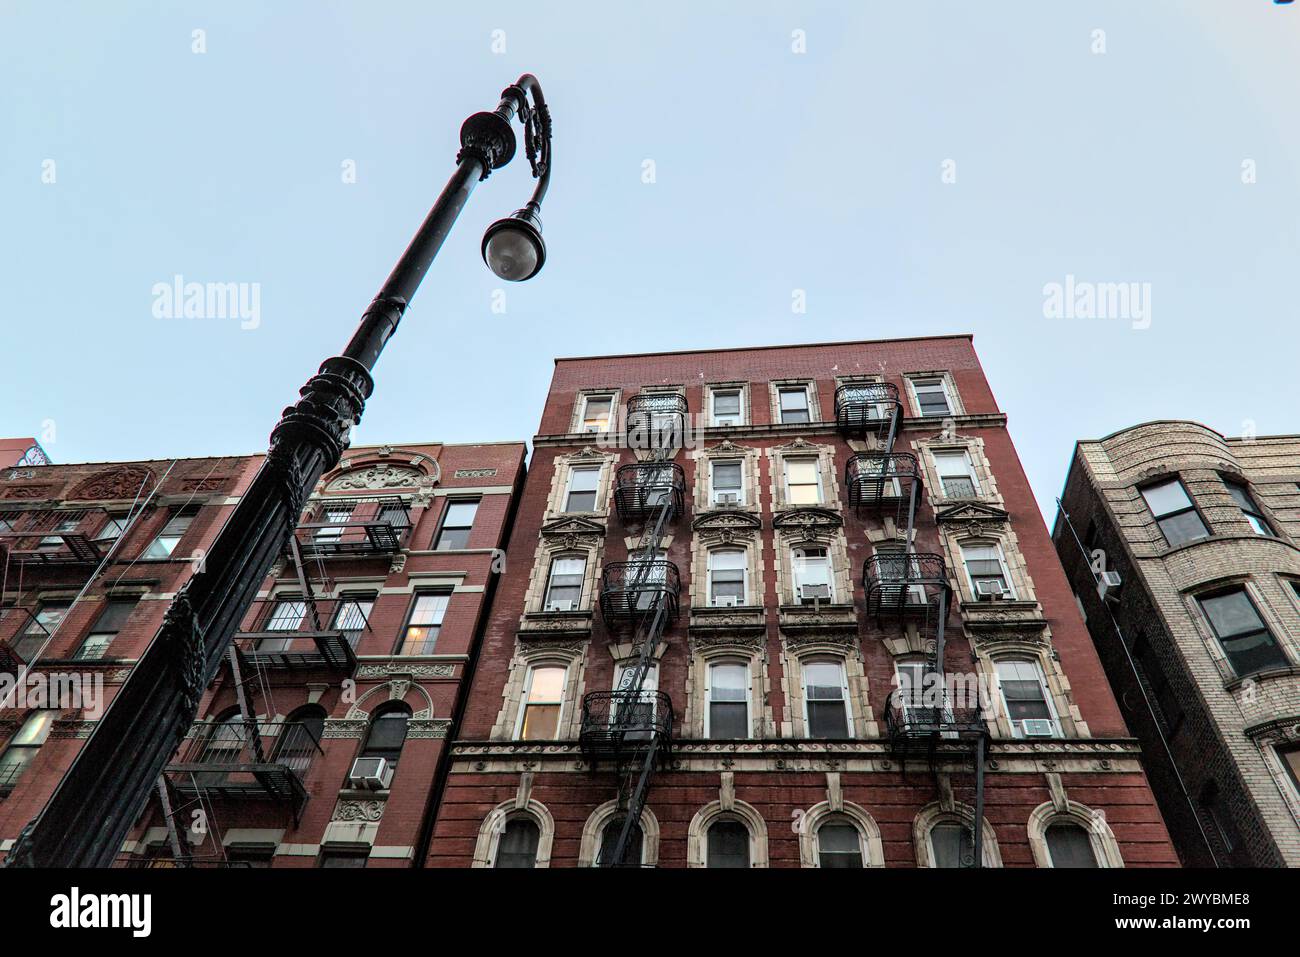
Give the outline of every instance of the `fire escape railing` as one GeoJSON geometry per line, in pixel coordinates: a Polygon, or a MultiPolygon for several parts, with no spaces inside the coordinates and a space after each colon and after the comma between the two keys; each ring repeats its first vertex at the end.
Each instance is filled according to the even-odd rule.
{"type": "Polygon", "coordinates": [[[369,624],[354,599],[346,597],[323,599],[308,595],[258,599],[251,606],[244,625],[235,635],[235,645],[251,667],[286,671],[325,670],[351,674],[357,665],[356,647],[362,636],[370,630],[369,624]]]}
{"type": "Polygon", "coordinates": [[[837,427],[846,438],[865,438],[872,435],[882,440],[888,437],[887,450],[892,447],[892,439],[897,433],[902,414],[898,387],[890,383],[880,382],[847,383],[838,387],[835,393],[834,407],[837,427]]]}
{"type": "Polygon", "coordinates": [[[16,564],[56,565],[97,564],[112,545],[113,539],[95,540],[104,529],[109,514],[101,506],[76,509],[16,510],[0,511],[0,557],[16,564]]]}
{"type": "Polygon", "coordinates": [[[676,463],[651,460],[620,466],[616,471],[614,491],[615,506],[620,519],[626,524],[642,522],[653,516],[657,509],[668,499],[674,514],[680,514],[684,505],[685,477],[683,468],[676,463]]]}
{"type": "Polygon", "coordinates": [[[409,506],[402,498],[390,496],[353,498],[331,497],[314,501],[306,518],[299,523],[294,534],[303,558],[348,557],[393,554],[401,549],[412,526],[409,506]]]}
{"type": "Polygon", "coordinates": [[[643,392],[629,398],[626,409],[625,422],[625,436],[627,448],[644,450],[661,450],[679,447],[683,444],[687,427],[688,406],[685,396],[675,392],[643,392]]]}
{"type": "MultiPolygon", "coordinates": [[[[11,606],[0,607],[0,674],[15,680],[24,668],[34,664],[39,651],[50,639],[51,633],[27,607],[11,606]]],[[[0,694],[0,702],[5,696],[0,694]]]]}

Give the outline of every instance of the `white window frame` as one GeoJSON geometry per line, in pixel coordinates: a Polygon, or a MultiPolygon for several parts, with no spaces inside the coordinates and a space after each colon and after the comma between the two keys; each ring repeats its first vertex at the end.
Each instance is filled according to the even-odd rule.
{"type": "Polygon", "coordinates": [[[705,662],[704,715],[704,736],[706,740],[711,738],[711,706],[713,702],[712,696],[714,689],[713,668],[721,666],[733,666],[741,669],[745,680],[745,725],[747,732],[746,738],[753,735],[753,679],[750,662],[742,658],[722,657],[705,662]]]}
{"type": "Polygon", "coordinates": [[[811,387],[808,383],[787,383],[776,386],[776,400],[777,424],[807,424],[817,421],[813,405],[813,399],[811,387]],[[784,417],[785,410],[782,405],[781,397],[784,392],[799,392],[803,393],[805,400],[805,408],[808,417],[806,423],[793,422],[787,423],[784,417]]]}
{"type": "Polygon", "coordinates": [[[917,417],[939,419],[955,416],[956,412],[953,391],[949,384],[947,376],[941,373],[921,374],[908,377],[916,410],[917,417]],[[919,382],[926,382],[930,380],[937,380],[937,386],[944,396],[947,410],[943,415],[926,415],[923,411],[921,400],[922,392],[929,393],[935,391],[935,385],[920,386],[919,382]]]}
{"type": "Polygon", "coordinates": [[[603,471],[603,466],[597,465],[574,465],[569,467],[560,511],[565,514],[588,514],[600,511],[600,489],[603,471]],[[592,490],[595,496],[592,508],[587,510],[570,510],[569,502],[573,489],[573,480],[576,473],[595,472],[595,488],[592,490]]]}
{"type": "Polygon", "coordinates": [[[542,610],[546,612],[550,608],[557,562],[566,561],[582,562],[581,580],[578,585],[578,596],[574,603],[574,610],[576,611],[582,608],[582,603],[586,590],[586,581],[588,558],[587,554],[562,553],[553,556],[547,570],[546,581],[543,596],[542,610]]]}
{"type": "Polygon", "coordinates": [[[969,480],[973,488],[973,496],[979,496],[983,494],[969,450],[963,449],[932,449],[931,454],[939,489],[943,498],[959,498],[963,496],[949,496],[942,482],[945,477],[959,478],[963,477],[969,480]],[[960,456],[965,468],[964,474],[945,474],[940,464],[942,459],[952,459],[960,456]]]}
{"type": "Polygon", "coordinates": [[[709,421],[710,427],[726,427],[741,426],[746,424],[746,412],[745,389],[740,386],[717,386],[709,388],[709,421]],[[731,423],[719,423],[716,408],[716,397],[721,394],[736,394],[738,401],[738,410],[735,414],[736,421],[731,423]]]}
{"type": "Polygon", "coordinates": [[[991,548],[996,552],[996,556],[1000,566],[1003,580],[1006,586],[1006,596],[1003,600],[1018,600],[1018,594],[1000,543],[986,543],[972,542],[959,545],[962,568],[972,600],[979,601],[974,580],[969,571],[967,555],[967,548],[991,548]]]}
{"type": "MultiPolygon", "coordinates": [[[[822,472],[820,456],[812,455],[808,456],[788,456],[782,458],[782,475],[785,497],[785,504],[801,507],[814,507],[825,504],[826,496],[822,472]],[[796,503],[791,492],[790,473],[789,467],[791,463],[809,463],[813,466],[816,479],[815,485],[817,492],[817,498],[815,502],[809,503],[796,503]]],[[[802,482],[799,487],[804,487],[802,482]]]]}
{"type": "Polygon", "coordinates": [[[611,431],[617,414],[617,398],[615,393],[597,393],[584,394],[577,422],[577,431],[581,434],[603,434],[611,431]],[[610,406],[607,420],[604,429],[596,428],[590,429],[586,427],[589,407],[592,401],[608,400],[610,406]]]}
{"type": "MultiPolygon", "coordinates": [[[[556,724],[556,734],[558,735],[563,731],[568,688],[569,670],[568,663],[551,660],[543,660],[528,664],[519,704],[519,712],[515,720],[514,740],[522,740],[522,733],[528,709],[534,677],[538,670],[557,669],[563,672],[556,724]]],[[[540,704],[549,704],[554,702],[536,702],[540,704]]]]}
{"type": "Polygon", "coordinates": [[[738,467],[740,475],[740,484],[736,491],[738,495],[738,506],[746,506],[748,502],[748,494],[746,478],[746,464],[744,459],[721,459],[709,461],[709,500],[711,505],[717,505],[719,490],[715,483],[715,468],[719,465],[734,465],[738,467]]]}
{"type": "Polygon", "coordinates": [[[822,851],[820,841],[820,834],[823,827],[830,826],[845,826],[850,828],[856,833],[858,840],[860,857],[863,869],[871,867],[868,842],[861,826],[850,817],[841,813],[833,813],[828,815],[816,824],[812,843],[817,859],[817,865],[820,869],[822,865],[822,851]]]}
{"type": "Polygon", "coordinates": [[[809,710],[807,674],[809,665],[822,664],[834,664],[838,666],[840,674],[842,698],[844,706],[845,728],[845,737],[851,738],[856,737],[852,704],[849,685],[847,663],[843,657],[816,655],[800,660],[800,675],[804,730],[804,738],[812,738],[809,710]]]}
{"type": "Polygon", "coordinates": [[[1025,740],[1023,733],[1019,728],[1019,720],[1012,717],[1010,708],[1003,689],[1003,677],[998,665],[1012,663],[1031,666],[1035,670],[1040,690],[1047,707],[1057,738],[1064,733],[1041,662],[1036,659],[1014,656],[999,657],[993,661],[993,666],[1004,716],[1011,729],[1013,738],[1025,740]]]}
{"type": "Polygon", "coordinates": [[[801,559],[798,553],[806,552],[810,548],[819,549],[825,553],[824,557],[826,572],[826,583],[829,587],[829,594],[828,603],[835,604],[837,591],[834,572],[831,560],[831,550],[829,545],[805,545],[792,546],[789,551],[790,565],[794,604],[802,604],[801,588],[803,584],[821,584],[821,582],[805,582],[800,572],[801,565],[806,564],[806,559],[801,559]]]}
{"type": "MultiPolygon", "coordinates": [[[[741,564],[740,569],[742,591],[740,605],[744,606],[749,604],[749,581],[748,552],[743,548],[732,545],[724,545],[709,549],[706,555],[706,599],[709,607],[723,607],[714,604],[714,574],[715,570],[713,562],[714,556],[723,553],[734,553],[740,556],[741,564]]],[[[732,572],[736,569],[725,569],[732,572]]]]}

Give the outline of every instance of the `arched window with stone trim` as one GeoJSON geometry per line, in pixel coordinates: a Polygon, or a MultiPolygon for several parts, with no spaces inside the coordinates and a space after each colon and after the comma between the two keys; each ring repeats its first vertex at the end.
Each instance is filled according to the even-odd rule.
{"type": "Polygon", "coordinates": [[[712,802],[696,814],[688,828],[688,866],[725,869],[746,868],[764,868],[768,866],[767,830],[765,822],[757,810],[745,802],[733,799],[725,809],[719,801],[712,802]]]}
{"type": "Polygon", "coordinates": [[[884,867],[883,848],[879,828],[873,818],[861,807],[836,796],[833,803],[829,800],[816,804],[800,817],[798,822],[801,866],[811,868],[833,868],[846,869],[884,867]]]}
{"type": "MultiPolygon", "coordinates": [[[[974,811],[970,806],[954,803],[945,807],[941,802],[935,802],[921,809],[913,821],[913,836],[918,868],[962,868],[974,866],[974,811]]],[[[983,822],[981,841],[981,866],[986,868],[1001,867],[1002,863],[996,833],[986,818],[983,822]]]]}
{"type": "Polygon", "coordinates": [[[1104,815],[1072,800],[1062,799],[1044,803],[1031,812],[1028,824],[1029,841],[1036,866],[1056,868],[1115,868],[1125,866],[1118,844],[1104,815]]]}
{"type": "Polygon", "coordinates": [[[484,819],[477,839],[472,866],[478,868],[522,869],[549,867],[555,829],[554,821],[548,809],[537,800],[530,799],[520,805],[520,799],[512,799],[495,806],[484,819]]]}

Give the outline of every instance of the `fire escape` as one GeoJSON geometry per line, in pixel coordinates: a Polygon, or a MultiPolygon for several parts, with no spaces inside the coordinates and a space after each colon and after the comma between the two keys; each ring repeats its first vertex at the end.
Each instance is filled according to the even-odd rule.
{"type": "Polygon", "coordinates": [[[97,540],[95,536],[102,531],[108,512],[99,507],[76,509],[18,510],[0,512],[0,564],[44,566],[97,565],[113,543],[113,538],[97,540]]]}
{"type": "Polygon", "coordinates": [[[601,762],[610,762],[618,780],[617,811],[622,824],[613,853],[601,857],[609,866],[640,865],[626,860],[633,833],[639,829],[654,770],[671,757],[673,713],[669,695],[644,688],[648,674],[656,666],[655,651],[667,627],[677,617],[680,583],[677,565],[658,557],[664,531],[684,510],[685,473],[671,458],[684,439],[687,411],[685,398],[677,393],[643,393],[629,399],[625,430],[630,448],[650,450],[650,458],[617,469],[613,501],[620,520],[627,526],[640,526],[642,530],[632,561],[606,563],[600,585],[600,614],[611,632],[632,633],[638,658],[624,670],[616,691],[587,693],[584,697],[579,746],[594,772],[601,762]]]}
{"type": "Polygon", "coordinates": [[[927,645],[927,658],[919,675],[913,674],[911,685],[895,689],[886,701],[885,718],[891,752],[905,770],[909,760],[922,759],[937,776],[941,758],[972,754],[975,789],[972,866],[981,867],[985,753],[987,734],[980,707],[958,706],[949,691],[944,669],[946,622],[951,596],[943,555],[914,552],[915,517],[923,485],[916,455],[894,450],[903,415],[897,387],[883,381],[842,385],[834,396],[837,427],[847,439],[871,440],[872,451],[857,453],[846,464],[845,485],[850,502],[860,514],[891,519],[903,532],[901,545],[896,551],[879,550],[864,561],[863,578],[867,612],[881,628],[914,626],[927,645]]]}

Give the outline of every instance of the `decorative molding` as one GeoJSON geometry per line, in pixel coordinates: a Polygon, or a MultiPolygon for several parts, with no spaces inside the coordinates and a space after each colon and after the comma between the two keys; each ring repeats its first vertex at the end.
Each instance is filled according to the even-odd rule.
{"type": "Polygon", "coordinates": [[[415,490],[423,486],[433,484],[433,479],[418,469],[383,463],[344,472],[329,481],[324,488],[324,492],[349,491],[365,491],[387,489],[408,489],[415,490]]]}
{"type": "Polygon", "coordinates": [[[386,680],[398,675],[416,679],[441,678],[455,677],[456,669],[455,664],[405,664],[389,663],[377,665],[363,665],[359,667],[356,676],[357,680],[386,680]]]}
{"type": "Polygon", "coordinates": [[[584,639],[590,635],[593,625],[593,616],[590,610],[569,612],[542,612],[526,613],[522,618],[517,637],[533,647],[537,642],[540,635],[552,638],[567,636],[584,639]]]}
{"type": "Polygon", "coordinates": [[[387,800],[353,800],[339,799],[331,817],[331,821],[364,822],[379,822],[383,816],[387,800]]]}
{"type": "Polygon", "coordinates": [[[73,487],[65,497],[70,500],[101,500],[134,499],[140,494],[142,489],[148,490],[156,484],[156,477],[151,470],[138,466],[129,465],[108,469],[94,474],[73,487]]]}
{"type": "Polygon", "coordinates": [[[730,634],[761,632],[765,630],[766,612],[763,606],[737,607],[729,607],[691,606],[689,630],[691,635],[715,633],[722,632],[730,634]]]}
{"type": "Polygon", "coordinates": [[[360,739],[364,737],[369,722],[365,719],[343,718],[345,719],[327,718],[321,738],[328,739],[360,739]]]}
{"type": "Polygon", "coordinates": [[[418,719],[412,718],[408,723],[407,739],[446,739],[451,725],[450,719],[425,718],[418,719]]]}
{"type": "Polygon", "coordinates": [[[793,635],[812,631],[810,636],[797,642],[792,638],[788,643],[792,646],[810,641],[829,641],[841,643],[842,639],[836,637],[836,633],[847,633],[849,643],[856,637],[858,629],[857,609],[852,605],[825,604],[821,605],[781,605],[779,611],[781,632],[793,635]]]}

